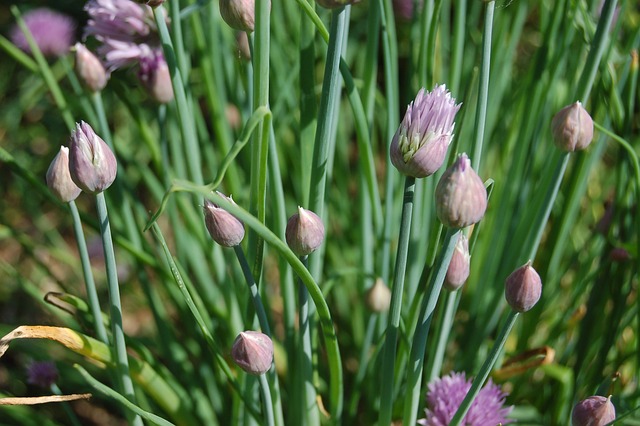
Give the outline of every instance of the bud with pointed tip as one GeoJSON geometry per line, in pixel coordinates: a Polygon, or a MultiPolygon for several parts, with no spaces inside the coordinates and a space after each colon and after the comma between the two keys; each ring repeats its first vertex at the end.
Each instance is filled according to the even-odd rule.
{"type": "Polygon", "coordinates": [[[254,331],[246,331],[240,333],[235,340],[232,347],[232,357],[235,363],[239,366],[246,372],[253,375],[260,375],[266,373],[271,367],[273,359],[273,344],[270,338],[266,335],[262,333],[254,331]]]}
{"type": "Polygon", "coordinates": [[[293,252],[299,256],[304,256],[308,255],[317,249],[324,242],[325,231],[323,221],[313,212],[298,206],[298,212],[290,217],[287,224],[285,234],[287,243],[293,252]]]}
{"type": "Polygon", "coordinates": [[[386,286],[381,278],[376,278],[374,285],[365,293],[365,303],[370,310],[375,313],[381,313],[389,310],[391,298],[391,290],[386,286]]]}
{"type": "Polygon", "coordinates": [[[611,401],[611,397],[607,398],[600,396],[593,396],[581,401],[574,407],[572,415],[572,426],[603,426],[615,420],[616,416],[615,408],[611,401]]]}
{"type": "MultiPolygon", "coordinates": [[[[208,231],[213,240],[219,244],[226,247],[233,247],[239,245],[243,239],[245,234],[244,226],[242,222],[230,213],[219,207],[209,200],[205,200],[204,210],[205,222],[208,231]]],[[[231,197],[226,197],[223,193],[217,192],[221,196],[226,198],[235,205],[235,203],[231,197]]]]}
{"type": "Polygon", "coordinates": [[[253,32],[255,27],[255,0],[220,0],[219,4],[221,16],[228,25],[233,28],[245,32],[253,32]]]}
{"type": "Polygon", "coordinates": [[[579,101],[575,103],[565,107],[558,112],[553,118],[551,124],[554,141],[557,147],[566,152],[572,152],[585,149],[592,142],[594,127],[592,118],[579,101]]]}
{"type": "Polygon", "coordinates": [[[106,143],[95,133],[91,126],[82,121],[76,124],[76,128],[70,137],[69,168],[71,176],[74,182],[84,191],[91,194],[97,194],[104,191],[112,184],[116,177],[117,171],[117,164],[116,159],[113,153],[106,143]]]}
{"type": "Polygon", "coordinates": [[[436,85],[432,92],[421,89],[414,100],[409,104],[403,120],[393,138],[390,148],[390,156],[392,164],[403,174],[417,178],[421,178],[434,174],[442,165],[445,159],[448,147],[453,137],[454,122],[455,116],[461,105],[456,105],[454,99],[444,85],[436,85]]]}
{"type": "Polygon", "coordinates": [[[108,80],[108,75],[101,61],[84,45],[80,43],[76,43],[74,47],[75,51],[75,70],[81,81],[91,92],[101,91],[105,87],[108,80]]]}
{"type": "Polygon", "coordinates": [[[144,57],[140,59],[138,76],[142,84],[151,98],[157,102],[164,104],[169,102],[174,99],[174,94],[169,69],[162,52],[155,52],[150,56],[144,57]]]}
{"type": "Polygon", "coordinates": [[[437,216],[444,225],[453,228],[463,228],[479,222],[484,215],[487,205],[487,194],[486,189],[481,179],[471,167],[469,158],[463,153],[458,158],[454,164],[445,171],[437,185],[435,193],[437,216]]]}
{"type": "Polygon", "coordinates": [[[468,278],[470,273],[470,257],[468,244],[468,240],[464,233],[460,232],[446,275],[444,283],[445,288],[450,291],[455,291],[462,287],[468,278]]]}
{"type": "Polygon", "coordinates": [[[542,283],[539,275],[531,265],[531,260],[524,265],[517,269],[510,275],[507,278],[505,282],[505,298],[513,310],[522,313],[530,310],[540,300],[542,289],[542,283]]]}
{"type": "Polygon", "coordinates": [[[72,180],[69,170],[69,149],[61,145],[60,150],[49,166],[46,176],[46,183],[49,188],[60,201],[67,202],[75,200],[81,192],[81,190],[72,180]]]}

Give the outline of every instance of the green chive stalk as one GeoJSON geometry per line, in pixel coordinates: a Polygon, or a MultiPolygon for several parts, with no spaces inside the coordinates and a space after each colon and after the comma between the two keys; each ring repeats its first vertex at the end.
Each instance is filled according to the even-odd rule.
{"type": "MultiPolygon", "coordinates": [[[[311,333],[311,323],[309,298],[308,291],[300,279],[298,286],[299,332],[300,349],[298,349],[299,357],[298,355],[299,368],[298,372],[302,406],[302,423],[310,425],[320,425],[319,411],[316,400],[316,393],[313,381],[314,374],[312,361],[313,357],[313,353],[311,333]]],[[[300,261],[308,268],[308,256],[301,256],[300,261]]]]}
{"type": "Polygon", "coordinates": [[[263,413],[266,426],[275,426],[275,421],[272,402],[270,389],[269,384],[266,377],[266,374],[261,374],[259,378],[260,389],[263,400],[263,407],[264,413],[263,413]]]}

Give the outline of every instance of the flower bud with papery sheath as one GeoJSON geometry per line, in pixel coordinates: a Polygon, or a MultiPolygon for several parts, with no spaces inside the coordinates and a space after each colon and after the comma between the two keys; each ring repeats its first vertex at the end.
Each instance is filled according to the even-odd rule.
{"type": "Polygon", "coordinates": [[[270,338],[266,335],[262,333],[254,331],[246,331],[240,333],[235,340],[232,347],[232,357],[235,363],[243,369],[247,373],[255,375],[260,375],[266,373],[271,367],[273,359],[273,344],[270,338]]]}
{"type": "Polygon", "coordinates": [[[606,398],[602,396],[593,396],[581,401],[574,407],[572,415],[572,426],[603,426],[615,420],[616,416],[615,408],[611,401],[610,397],[606,398]]]}
{"type": "Polygon", "coordinates": [[[67,202],[75,200],[81,192],[81,190],[72,180],[69,170],[69,149],[61,145],[60,150],[49,166],[46,176],[46,183],[49,188],[60,201],[67,202]]]}
{"type": "Polygon", "coordinates": [[[385,312],[389,310],[391,298],[391,292],[388,286],[386,286],[381,278],[376,278],[374,285],[365,293],[365,302],[367,306],[372,312],[379,313],[385,312]]]}
{"type": "Polygon", "coordinates": [[[220,0],[219,5],[222,18],[229,26],[235,29],[246,32],[253,32],[255,27],[255,0],[220,0]]]}
{"type": "Polygon", "coordinates": [[[463,228],[479,222],[484,215],[487,205],[487,193],[483,182],[473,169],[467,156],[463,153],[458,158],[454,164],[445,171],[437,185],[435,193],[437,216],[443,224],[451,228],[463,228]]]}
{"type": "Polygon", "coordinates": [[[298,206],[298,212],[290,217],[288,221],[285,234],[287,243],[293,252],[299,256],[304,256],[308,255],[317,249],[323,243],[325,234],[324,224],[320,218],[315,213],[298,206]]]}
{"type": "Polygon", "coordinates": [[[505,284],[505,298],[513,310],[521,313],[531,310],[541,297],[542,287],[541,278],[531,265],[531,260],[524,265],[517,269],[507,277],[505,284]]]}
{"type": "Polygon", "coordinates": [[[461,105],[456,105],[454,99],[444,85],[436,86],[432,92],[421,89],[414,100],[409,105],[401,123],[393,138],[390,148],[390,156],[392,164],[403,174],[417,178],[421,178],[434,174],[442,165],[445,159],[448,147],[453,137],[454,122],[455,116],[461,105]]]}
{"type": "Polygon", "coordinates": [[[557,147],[566,152],[572,152],[585,149],[591,143],[593,136],[594,127],[592,118],[579,101],[565,107],[558,112],[553,118],[551,124],[554,141],[557,147]]]}
{"type": "Polygon", "coordinates": [[[154,100],[159,103],[167,103],[174,99],[174,95],[169,68],[162,52],[158,51],[146,57],[140,58],[138,76],[148,95],[154,100]]]}
{"type": "MultiPolygon", "coordinates": [[[[205,200],[204,211],[205,223],[208,231],[213,240],[219,244],[226,247],[233,247],[239,245],[243,239],[245,234],[244,226],[242,222],[230,213],[208,200],[205,200]]],[[[235,205],[235,203],[231,197],[225,197],[223,193],[217,192],[221,196],[226,198],[235,205]]]]}
{"type": "Polygon", "coordinates": [[[108,80],[108,75],[105,68],[99,59],[84,45],[80,43],[76,43],[74,47],[75,51],[75,70],[82,83],[92,92],[100,91],[105,87],[108,80]]]}
{"type": "Polygon", "coordinates": [[[470,273],[470,257],[468,244],[468,240],[464,233],[460,232],[446,275],[444,283],[445,288],[450,291],[455,291],[462,287],[468,278],[470,273]]]}
{"type": "Polygon", "coordinates": [[[117,171],[117,164],[116,159],[113,153],[106,143],[101,139],[86,122],[76,123],[76,128],[72,133],[70,140],[69,165],[70,174],[74,182],[84,191],[91,194],[97,194],[104,191],[112,184],[116,177],[117,171]]]}

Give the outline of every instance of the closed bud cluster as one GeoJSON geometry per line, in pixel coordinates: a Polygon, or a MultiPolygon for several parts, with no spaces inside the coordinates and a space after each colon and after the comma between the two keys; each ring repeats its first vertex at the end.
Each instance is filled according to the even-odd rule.
{"type": "Polygon", "coordinates": [[[470,256],[468,244],[468,240],[464,233],[460,232],[446,275],[444,283],[445,288],[450,291],[455,291],[461,288],[468,278],[470,273],[470,256]]]}
{"type": "Polygon", "coordinates": [[[91,92],[96,92],[100,91],[106,86],[108,79],[108,75],[101,61],[84,45],[80,43],[76,43],[74,47],[75,51],[75,70],[81,81],[91,92]]]}
{"type": "MultiPolygon", "coordinates": [[[[233,247],[239,245],[243,239],[245,234],[244,226],[242,222],[230,213],[219,207],[209,200],[205,200],[204,211],[205,223],[208,231],[213,240],[219,244],[226,247],[233,247]]],[[[235,205],[235,203],[231,197],[225,197],[223,193],[217,192],[221,196],[226,198],[235,205]]]]}
{"type": "Polygon", "coordinates": [[[324,224],[320,218],[315,213],[298,206],[298,212],[290,217],[287,224],[285,235],[287,243],[293,252],[299,256],[304,256],[308,255],[320,247],[324,240],[325,234],[324,224]]]}
{"type": "Polygon", "coordinates": [[[116,177],[117,171],[117,164],[116,159],[113,153],[106,143],[101,139],[86,122],[76,123],[76,128],[72,133],[70,140],[69,165],[70,174],[76,185],[89,194],[97,194],[104,191],[112,184],[116,177]]]}
{"type": "Polygon", "coordinates": [[[266,335],[262,333],[254,331],[246,331],[240,333],[235,340],[232,347],[232,357],[235,363],[239,366],[246,372],[253,375],[260,375],[266,373],[271,367],[273,359],[273,344],[270,338],[266,335]]]}
{"type": "Polygon", "coordinates": [[[515,270],[512,274],[507,277],[505,284],[505,298],[513,310],[521,313],[529,311],[540,300],[542,289],[542,283],[539,275],[531,265],[531,260],[521,267],[515,270]]]}
{"type": "Polygon", "coordinates": [[[164,104],[169,102],[174,99],[174,94],[169,69],[162,53],[157,52],[140,59],[138,76],[148,95],[156,102],[164,104]]]}
{"type": "Polygon", "coordinates": [[[75,200],[81,192],[81,190],[72,180],[69,170],[69,149],[61,145],[60,150],[49,166],[46,176],[46,183],[49,188],[60,201],[65,202],[69,202],[75,200]]]}
{"type": "Polygon", "coordinates": [[[616,416],[615,408],[611,401],[611,397],[607,398],[600,396],[593,396],[581,401],[574,407],[572,415],[572,426],[603,426],[615,420],[616,416]]]}
{"type": "Polygon", "coordinates": [[[592,118],[579,101],[562,109],[553,117],[551,125],[554,142],[558,148],[566,152],[572,152],[582,150],[588,147],[593,138],[594,127],[592,118]]]}
{"type": "Polygon", "coordinates": [[[228,25],[233,28],[245,32],[253,32],[255,27],[255,0],[220,0],[219,4],[221,16],[228,25]]]}
{"type": "Polygon", "coordinates": [[[484,215],[487,205],[487,192],[481,179],[471,167],[468,157],[463,153],[458,158],[454,164],[445,171],[437,185],[435,193],[436,203],[436,212],[439,219],[444,225],[453,228],[463,228],[479,222],[484,215]]]}
{"type": "Polygon", "coordinates": [[[391,298],[391,290],[386,286],[381,278],[376,278],[374,285],[365,293],[365,303],[370,310],[375,313],[381,313],[389,310],[391,298]]]}

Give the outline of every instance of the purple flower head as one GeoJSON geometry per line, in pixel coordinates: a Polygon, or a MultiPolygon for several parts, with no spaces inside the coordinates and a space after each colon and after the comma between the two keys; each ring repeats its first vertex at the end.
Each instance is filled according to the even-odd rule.
{"type": "Polygon", "coordinates": [[[419,13],[422,9],[423,4],[423,0],[417,0],[417,9],[414,14],[414,0],[393,0],[393,8],[396,18],[406,21],[411,21],[413,17],[419,13]]]}
{"type": "Polygon", "coordinates": [[[409,105],[402,122],[393,138],[390,149],[391,162],[401,173],[418,178],[425,177],[433,174],[440,168],[444,161],[448,147],[453,137],[454,122],[455,116],[460,108],[461,104],[456,105],[454,99],[444,85],[436,85],[432,92],[421,89],[414,100],[409,105]]]}
{"type": "MultiPolygon", "coordinates": [[[[471,387],[471,380],[467,380],[464,373],[457,373],[453,372],[448,375],[434,381],[428,385],[426,418],[419,420],[418,423],[425,426],[445,426],[449,424],[458,408],[471,387]]],[[[481,389],[461,423],[468,426],[481,426],[507,424],[513,422],[507,418],[513,407],[504,407],[505,398],[508,394],[502,391],[500,387],[489,380],[487,384],[481,389]]]]}
{"type": "Polygon", "coordinates": [[[160,103],[167,103],[174,99],[174,95],[171,80],[170,72],[161,50],[156,50],[152,56],[145,56],[140,59],[138,77],[144,87],[151,98],[160,103]]]}
{"type": "MultiPolygon", "coordinates": [[[[47,8],[38,8],[25,13],[23,17],[25,23],[32,35],[36,43],[44,56],[51,57],[57,57],[65,55],[73,44],[75,37],[75,24],[72,18],[66,15],[59,13],[47,8]]],[[[17,25],[11,30],[10,37],[14,44],[24,51],[29,52],[31,51],[25,35],[17,25]]]]}
{"type": "Polygon", "coordinates": [[[49,388],[58,380],[58,371],[53,361],[42,361],[44,362],[35,361],[30,363],[27,369],[27,382],[30,384],[39,386],[43,388],[49,388]]]}

